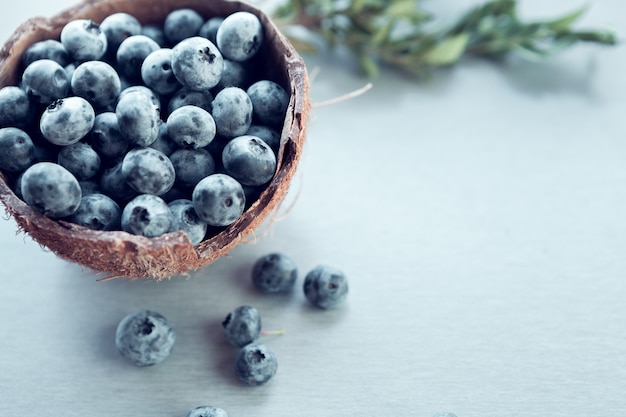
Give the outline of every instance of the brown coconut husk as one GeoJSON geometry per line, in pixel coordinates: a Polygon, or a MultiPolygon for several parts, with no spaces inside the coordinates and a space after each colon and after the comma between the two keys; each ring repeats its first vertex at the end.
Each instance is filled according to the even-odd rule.
{"type": "Polygon", "coordinates": [[[148,278],[160,279],[186,273],[208,265],[229,252],[232,248],[248,239],[255,229],[275,211],[287,192],[302,152],[309,109],[308,78],[303,60],[267,15],[257,8],[244,2],[219,0],[90,0],[76,5],[50,18],[33,18],[20,25],[0,50],[0,87],[18,84],[21,72],[20,59],[23,51],[35,42],[47,39],[57,39],[64,25],[72,19],[91,19],[97,23],[114,12],[129,12],[144,24],[161,23],[169,12],[178,8],[194,8],[206,18],[214,16],[225,16],[237,11],[248,11],[259,17],[265,28],[264,45],[255,59],[265,77],[279,83],[292,94],[281,136],[281,143],[276,174],[260,196],[235,223],[194,247],[183,232],[170,233],[157,238],[147,238],[120,231],[107,232],[95,231],[60,220],[49,219],[30,207],[13,193],[6,176],[0,173],[0,199],[21,230],[29,234],[33,239],[59,256],[111,277],[148,278]]]}

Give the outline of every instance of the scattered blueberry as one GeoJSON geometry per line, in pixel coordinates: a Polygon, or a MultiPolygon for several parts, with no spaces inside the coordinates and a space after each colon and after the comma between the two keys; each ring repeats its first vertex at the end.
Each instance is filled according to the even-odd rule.
{"type": "Polygon", "coordinates": [[[260,48],[263,41],[263,28],[261,23],[257,16],[249,12],[241,11],[233,13],[226,17],[219,27],[216,34],[216,43],[225,58],[237,61],[246,61],[255,55],[260,48]]]}
{"type": "Polygon", "coordinates": [[[70,88],[70,80],[64,68],[55,61],[48,59],[43,59],[32,62],[22,73],[22,87],[25,91],[33,103],[46,106],[58,99],[66,97],[70,88]]]}
{"type": "Polygon", "coordinates": [[[169,157],[176,173],[175,183],[182,188],[193,188],[199,181],[215,172],[215,163],[213,158],[209,152],[203,148],[197,149],[179,149],[173,152],[169,157]]]}
{"type": "Polygon", "coordinates": [[[212,103],[212,115],[216,124],[217,131],[220,135],[231,138],[243,135],[246,133],[251,125],[253,108],[252,103],[248,95],[243,89],[236,87],[228,87],[221,90],[215,97],[212,103]]]}
{"type": "Polygon", "coordinates": [[[193,409],[187,414],[187,417],[228,417],[228,415],[223,409],[213,406],[201,406],[193,409]]]}
{"type": "Polygon", "coordinates": [[[187,8],[182,8],[171,11],[165,18],[163,25],[163,30],[166,38],[171,44],[175,44],[183,40],[197,35],[201,27],[204,23],[204,18],[195,10],[187,8]]]}
{"type": "Polygon", "coordinates": [[[95,111],[88,101],[80,97],[73,96],[53,101],[46,109],[42,115],[39,124],[42,135],[52,144],[63,146],[69,145],[77,142],[87,135],[92,128],[95,122],[95,111]]]}
{"type": "Polygon", "coordinates": [[[267,383],[276,373],[278,365],[277,358],[273,351],[263,344],[251,343],[241,348],[238,353],[235,359],[235,372],[238,378],[243,382],[249,385],[256,386],[267,383]]]}
{"type": "Polygon", "coordinates": [[[297,267],[294,261],[289,257],[281,253],[271,253],[259,258],[253,266],[251,276],[253,285],[262,292],[267,293],[275,293],[291,291],[293,288],[297,278],[297,267]]]}
{"type": "Polygon", "coordinates": [[[168,48],[161,48],[149,54],[142,63],[141,70],[141,77],[146,86],[150,88],[155,92],[161,95],[170,95],[182,87],[173,73],[171,65],[172,50],[168,48]]]}
{"type": "Polygon", "coordinates": [[[161,362],[169,356],[176,340],[176,335],[172,327],[165,317],[156,312],[148,310],[141,310],[128,315],[121,320],[116,330],[115,341],[116,346],[121,355],[132,363],[137,366],[148,366],[157,364],[161,362]]]}
{"type": "Polygon", "coordinates": [[[172,48],[172,65],[173,71],[176,77],[182,85],[192,90],[199,91],[203,91],[211,88],[217,85],[221,77],[223,70],[223,58],[220,52],[214,44],[207,39],[199,36],[195,36],[181,41],[172,48]]]}
{"type": "Polygon", "coordinates": [[[0,128],[0,169],[12,172],[19,172],[24,170],[35,162],[35,146],[29,135],[24,131],[18,128],[12,127],[0,128]]]}
{"type": "Polygon", "coordinates": [[[226,226],[232,224],[242,215],[245,205],[245,197],[241,184],[228,175],[217,173],[204,178],[195,186],[192,195],[192,200],[197,213],[200,218],[208,224],[212,226],[226,226]]]}
{"type": "Polygon", "coordinates": [[[121,91],[121,82],[118,74],[112,66],[102,61],[87,61],[77,66],[72,75],[70,83],[73,94],[84,98],[90,102],[94,108],[102,109],[115,103],[121,91]]]}
{"type": "Polygon", "coordinates": [[[99,193],[87,193],[83,192],[79,208],[70,216],[69,221],[76,224],[95,230],[119,230],[121,223],[121,209],[115,201],[106,195],[99,193]]]}
{"type": "Polygon", "coordinates": [[[342,303],[348,295],[348,283],[345,274],[335,267],[324,265],[320,265],[309,272],[305,277],[303,290],[307,300],[317,307],[325,309],[335,307],[342,303]]]}
{"type": "Polygon", "coordinates": [[[222,323],[226,337],[230,344],[237,347],[242,347],[251,343],[258,339],[261,332],[261,318],[257,309],[250,306],[241,306],[228,313],[222,323]]]}
{"type": "Polygon", "coordinates": [[[60,41],[68,52],[73,61],[82,62],[92,60],[97,60],[103,57],[107,50],[107,37],[98,24],[88,19],[79,19],[68,22],[62,29],[60,35],[60,41]]]}
{"type": "Polygon", "coordinates": [[[245,135],[234,138],[227,143],[222,153],[222,162],[226,173],[230,175],[242,184],[252,186],[265,184],[270,181],[276,170],[277,161],[273,151],[265,142],[256,136],[245,135]]]}
{"type": "Polygon", "coordinates": [[[60,165],[50,162],[39,162],[30,166],[24,173],[21,179],[21,195],[26,203],[48,217],[55,218],[61,218],[69,216],[78,209],[82,195],[81,189],[77,179],[67,170],[60,165]]]}
{"type": "Polygon", "coordinates": [[[131,145],[144,146],[148,146],[156,140],[159,130],[159,125],[161,122],[159,111],[147,94],[136,91],[133,91],[121,96],[115,109],[115,113],[117,117],[120,131],[131,145]]]}
{"type": "Polygon", "coordinates": [[[247,93],[252,103],[253,109],[253,114],[258,123],[276,127],[283,125],[285,116],[289,103],[289,95],[278,83],[268,80],[262,80],[254,83],[247,89],[247,93]]]}
{"type": "Polygon", "coordinates": [[[133,82],[137,81],[141,81],[141,69],[144,59],[151,53],[161,48],[160,45],[152,39],[144,35],[133,35],[123,40],[116,52],[117,71],[120,75],[133,82]]]}
{"type": "Polygon", "coordinates": [[[101,163],[101,159],[97,152],[89,145],[83,142],[77,142],[64,147],[58,152],[58,164],[64,167],[69,171],[80,181],[90,179],[94,177],[99,172],[101,163]]]}
{"type": "Polygon", "coordinates": [[[25,90],[16,86],[6,86],[0,89],[0,127],[12,127],[25,128],[29,126],[34,118],[35,114],[34,105],[33,107],[25,90]]]}
{"type": "Polygon", "coordinates": [[[199,244],[205,237],[207,230],[207,224],[200,219],[197,214],[191,200],[185,199],[175,199],[168,204],[173,216],[173,222],[171,227],[171,231],[184,231],[193,245],[199,244]]]}
{"type": "Polygon", "coordinates": [[[65,67],[72,62],[65,47],[60,41],[52,39],[48,39],[46,40],[38,41],[29,46],[22,54],[21,59],[23,67],[26,67],[36,60],[45,59],[50,59],[58,63],[60,66],[65,67]]]}
{"type": "Polygon", "coordinates": [[[197,149],[207,146],[214,138],[216,134],[216,125],[214,120],[210,113],[199,107],[191,105],[187,105],[178,108],[171,113],[167,119],[167,130],[171,139],[181,147],[197,149]]]}
{"type": "Polygon", "coordinates": [[[122,173],[126,182],[139,193],[146,194],[162,195],[171,189],[175,181],[175,171],[171,161],[165,154],[153,148],[147,147],[145,148],[135,148],[126,153],[122,162],[122,173]]]}
{"type": "Polygon", "coordinates": [[[140,194],[125,205],[122,211],[121,220],[121,226],[124,231],[137,235],[148,237],[157,237],[169,232],[173,221],[173,216],[171,211],[163,199],[157,196],[149,194],[140,194]]]}

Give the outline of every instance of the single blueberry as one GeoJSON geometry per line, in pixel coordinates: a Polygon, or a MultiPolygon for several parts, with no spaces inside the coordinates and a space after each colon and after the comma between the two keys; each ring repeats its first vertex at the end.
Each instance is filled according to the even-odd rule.
{"type": "Polygon", "coordinates": [[[156,312],[148,310],[140,310],[124,317],[117,326],[115,337],[115,343],[117,348],[121,355],[133,364],[137,366],[148,366],[158,364],[167,358],[170,354],[176,340],[176,335],[171,325],[165,317],[156,312]]]}
{"type": "Polygon", "coordinates": [[[171,189],[175,181],[175,172],[173,164],[167,156],[154,148],[147,147],[145,148],[135,148],[126,153],[122,162],[122,173],[127,183],[134,189],[141,194],[145,194],[162,195],[171,189]]]}
{"type": "Polygon", "coordinates": [[[281,137],[279,132],[274,128],[264,125],[252,124],[246,133],[246,135],[250,135],[258,137],[264,141],[274,151],[275,155],[278,155],[280,147],[280,143],[281,137]]]}
{"type": "Polygon", "coordinates": [[[131,14],[123,12],[118,12],[109,15],[103,19],[100,25],[100,29],[103,31],[107,38],[108,48],[108,53],[115,53],[122,42],[128,37],[141,34],[142,26],[140,22],[131,14]]]}
{"type": "Polygon", "coordinates": [[[130,144],[140,146],[148,146],[155,141],[158,135],[160,122],[162,124],[159,111],[150,98],[144,93],[134,91],[121,96],[115,109],[115,113],[117,117],[120,130],[130,144]]]}
{"type": "Polygon", "coordinates": [[[223,409],[213,406],[200,406],[193,409],[188,413],[186,417],[228,417],[228,415],[223,409]]]}
{"type": "Polygon", "coordinates": [[[156,50],[160,49],[160,45],[152,39],[144,35],[133,35],[123,40],[117,50],[116,55],[117,69],[120,75],[132,82],[141,81],[141,69],[143,62],[148,55],[156,50]]]}
{"type": "Polygon", "coordinates": [[[172,48],[172,68],[176,77],[182,85],[192,90],[199,91],[203,91],[211,88],[217,85],[221,77],[224,68],[222,55],[216,46],[206,38],[195,36],[181,41],[172,48]]]}
{"type": "Polygon", "coordinates": [[[100,176],[99,184],[103,193],[109,196],[119,203],[122,204],[126,203],[138,195],[139,193],[127,183],[122,172],[122,164],[123,160],[120,160],[104,169],[100,176]]]}
{"type": "Polygon", "coordinates": [[[180,89],[181,85],[173,73],[171,64],[172,50],[167,48],[161,48],[149,54],[142,63],[141,70],[141,77],[145,85],[160,95],[169,95],[180,89]]]}
{"type": "Polygon", "coordinates": [[[224,69],[220,81],[216,87],[219,90],[228,87],[238,87],[243,89],[247,87],[249,75],[249,70],[242,63],[235,61],[224,59],[224,69]]]}
{"type": "Polygon", "coordinates": [[[50,59],[58,63],[60,66],[65,67],[72,62],[65,47],[60,41],[52,39],[48,39],[36,42],[31,45],[23,52],[21,57],[22,65],[25,68],[33,62],[42,59],[50,59]]]}
{"type": "Polygon", "coordinates": [[[48,59],[43,59],[32,62],[22,73],[22,87],[34,104],[38,104],[46,106],[58,99],[66,97],[70,88],[70,80],[64,68],[55,61],[48,59]]]}
{"type": "Polygon", "coordinates": [[[201,27],[204,23],[204,18],[195,10],[187,8],[181,8],[172,11],[166,16],[163,25],[163,30],[167,40],[173,45],[183,40],[197,35],[201,27]]]}
{"type": "Polygon", "coordinates": [[[243,135],[246,133],[251,125],[253,110],[252,102],[247,94],[243,89],[236,87],[228,87],[221,90],[215,97],[212,103],[212,115],[216,124],[217,133],[228,138],[232,138],[243,135]]]}
{"type": "Polygon", "coordinates": [[[177,109],[186,105],[193,105],[202,108],[208,112],[212,112],[212,104],[214,97],[209,90],[203,91],[194,91],[183,87],[174,93],[168,104],[168,113],[171,113],[177,109]]]}
{"type": "Polygon", "coordinates": [[[30,166],[24,173],[21,180],[21,194],[25,202],[38,211],[47,216],[53,218],[61,218],[69,216],[78,209],[82,195],[81,189],[77,179],[67,170],[60,165],[50,162],[39,162],[30,166]]]}
{"type": "Polygon", "coordinates": [[[60,41],[68,52],[73,61],[82,62],[92,60],[98,60],[103,57],[107,50],[107,37],[98,24],[88,19],[78,19],[68,22],[62,29],[60,35],[60,41]]]}
{"type": "Polygon", "coordinates": [[[216,44],[216,34],[219,27],[225,18],[216,16],[217,17],[212,17],[205,21],[198,31],[198,35],[209,39],[212,43],[216,44]]]}
{"type": "Polygon", "coordinates": [[[95,230],[105,231],[118,230],[121,226],[121,208],[115,201],[108,196],[100,193],[87,193],[83,192],[80,205],[76,211],[72,214],[68,220],[73,223],[95,230]]]}
{"type": "Polygon", "coordinates": [[[183,231],[188,237],[192,245],[198,245],[204,238],[207,231],[207,224],[200,219],[197,214],[191,200],[185,199],[177,199],[172,201],[168,204],[173,216],[173,222],[170,231],[183,231]]]}
{"type": "Polygon", "coordinates": [[[259,338],[261,331],[261,318],[257,309],[250,306],[241,306],[228,313],[222,323],[227,340],[232,345],[238,347],[242,347],[251,343],[259,338]]]}
{"type": "Polygon", "coordinates": [[[292,291],[297,278],[297,267],[294,261],[289,257],[281,253],[270,253],[259,258],[253,266],[251,276],[253,285],[262,292],[267,293],[274,293],[292,291]]]}
{"type": "Polygon", "coordinates": [[[129,85],[122,89],[118,98],[118,102],[126,95],[132,93],[138,92],[143,94],[147,96],[151,101],[156,108],[160,111],[162,104],[160,96],[154,91],[148,87],[143,85],[129,85]]]}
{"type": "Polygon", "coordinates": [[[122,210],[121,221],[121,226],[124,231],[133,234],[148,237],[157,237],[169,232],[173,221],[173,216],[171,211],[165,201],[159,197],[151,194],[141,194],[129,201],[122,210]]]}
{"type": "Polygon", "coordinates": [[[161,25],[155,24],[147,24],[142,27],[140,34],[148,37],[154,40],[158,44],[163,47],[167,43],[163,29],[161,25]]]}
{"type": "Polygon", "coordinates": [[[247,89],[247,93],[252,103],[253,109],[253,114],[258,123],[275,127],[279,127],[283,125],[290,98],[288,93],[280,85],[273,81],[267,80],[262,80],[254,83],[247,89]]]}
{"type": "Polygon", "coordinates": [[[31,124],[35,116],[35,110],[25,90],[16,86],[6,86],[0,89],[0,127],[15,127],[24,129],[31,124]]]}
{"type": "Polygon", "coordinates": [[[255,55],[259,50],[262,44],[264,36],[262,24],[256,15],[249,12],[241,11],[230,14],[220,25],[216,34],[216,43],[225,58],[237,61],[246,61],[255,55]]]}
{"type": "Polygon", "coordinates": [[[77,66],[72,75],[70,83],[73,94],[84,98],[90,102],[94,108],[102,109],[115,103],[121,91],[121,82],[118,74],[112,66],[102,61],[87,61],[77,66]]]}
{"type": "Polygon", "coordinates": [[[77,142],[64,147],[58,152],[58,164],[64,167],[74,175],[79,181],[93,178],[100,171],[101,159],[97,152],[89,145],[83,142],[77,142]]]}
{"type": "Polygon", "coordinates": [[[243,382],[249,385],[256,386],[261,385],[266,383],[276,374],[278,365],[277,358],[273,351],[263,344],[251,343],[241,348],[235,358],[235,372],[238,378],[243,382]]]}
{"type": "Polygon", "coordinates": [[[193,188],[199,181],[215,172],[215,163],[213,158],[209,152],[203,148],[197,149],[179,149],[173,152],[169,157],[176,173],[175,183],[182,188],[193,188]]]}
{"type": "Polygon", "coordinates": [[[95,122],[95,111],[88,101],[78,96],[74,96],[61,99],[59,99],[50,104],[43,113],[40,120],[40,129],[43,136],[51,143],[56,145],[65,146],[78,142],[89,133],[95,122]]]}
{"type": "Polygon", "coordinates": [[[95,151],[107,158],[114,158],[124,155],[129,146],[126,138],[121,134],[116,114],[113,112],[103,112],[95,116],[94,125],[88,135],[89,142],[95,151]]]}
{"type": "Polygon", "coordinates": [[[344,301],[348,293],[348,282],[344,273],[340,270],[334,267],[326,265],[319,265],[309,272],[305,277],[303,289],[307,300],[317,307],[325,309],[336,307],[344,301]]]}
{"type": "Polygon", "coordinates": [[[168,133],[166,123],[160,123],[159,130],[157,138],[149,147],[156,149],[162,152],[169,157],[173,152],[179,149],[178,144],[172,140],[168,133]]]}
{"type": "Polygon", "coordinates": [[[21,129],[13,127],[0,128],[0,169],[12,172],[19,172],[24,170],[36,162],[35,155],[35,146],[29,135],[21,129]]]}
{"type": "Polygon", "coordinates": [[[197,213],[201,219],[211,226],[226,226],[235,222],[242,214],[245,207],[245,197],[241,184],[231,177],[227,175],[217,173],[204,178],[194,187],[192,194],[192,200],[197,213]]]}
{"type": "Polygon", "coordinates": [[[252,186],[265,184],[271,180],[276,170],[277,162],[273,151],[263,140],[255,136],[245,135],[233,139],[227,143],[222,153],[222,162],[226,173],[236,179],[242,184],[252,186]]]}
{"type": "Polygon", "coordinates": [[[199,107],[191,105],[187,105],[174,110],[169,116],[166,121],[168,134],[173,141],[177,143],[180,147],[197,149],[207,146],[214,138],[216,134],[216,127],[214,119],[209,112],[199,107]]]}

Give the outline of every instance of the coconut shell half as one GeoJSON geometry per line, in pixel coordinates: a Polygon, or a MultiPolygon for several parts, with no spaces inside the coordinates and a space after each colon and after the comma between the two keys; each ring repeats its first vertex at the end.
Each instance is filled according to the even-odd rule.
{"type": "Polygon", "coordinates": [[[263,77],[279,83],[292,94],[283,127],[276,174],[259,197],[236,222],[194,247],[183,232],[170,233],[157,238],[146,238],[121,231],[105,232],[92,230],[67,222],[48,218],[29,206],[14,193],[6,176],[0,172],[0,199],[21,230],[29,234],[36,241],[61,257],[111,277],[148,278],[160,279],[182,274],[210,264],[247,239],[254,230],[275,211],[287,192],[302,152],[309,109],[308,82],[305,64],[292,46],[266,14],[252,5],[237,1],[209,0],[92,0],[78,4],[50,18],[33,18],[21,24],[0,50],[0,87],[18,84],[21,72],[20,61],[23,51],[35,42],[47,39],[57,39],[66,22],[76,19],[91,19],[98,23],[111,13],[124,12],[132,14],[143,24],[161,24],[168,13],[179,8],[193,8],[207,19],[214,16],[226,16],[237,11],[248,11],[259,17],[265,29],[263,46],[255,58],[255,63],[263,77]]]}

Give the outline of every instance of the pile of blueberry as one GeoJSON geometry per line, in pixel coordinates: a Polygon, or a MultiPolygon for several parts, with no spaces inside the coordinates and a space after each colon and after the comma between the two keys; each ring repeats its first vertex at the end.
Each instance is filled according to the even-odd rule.
{"type": "Polygon", "coordinates": [[[59,38],[36,42],[27,49],[21,58],[23,71],[19,85],[0,88],[0,169],[13,185],[14,192],[34,209],[53,219],[61,219],[95,230],[120,230],[147,237],[156,237],[169,232],[183,230],[194,245],[236,221],[258,196],[275,174],[282,127],[290,97],[281,85],[258,72],[255,60],[265,38],[261,21],[252,13],[241,11],[225,16],[204,17],[192,9],[177,9],[168,14],[160,25],[143,25],[129,13],[114,13],[98,23],[85,19],[72,20],[63,27],[59,38]]]}

